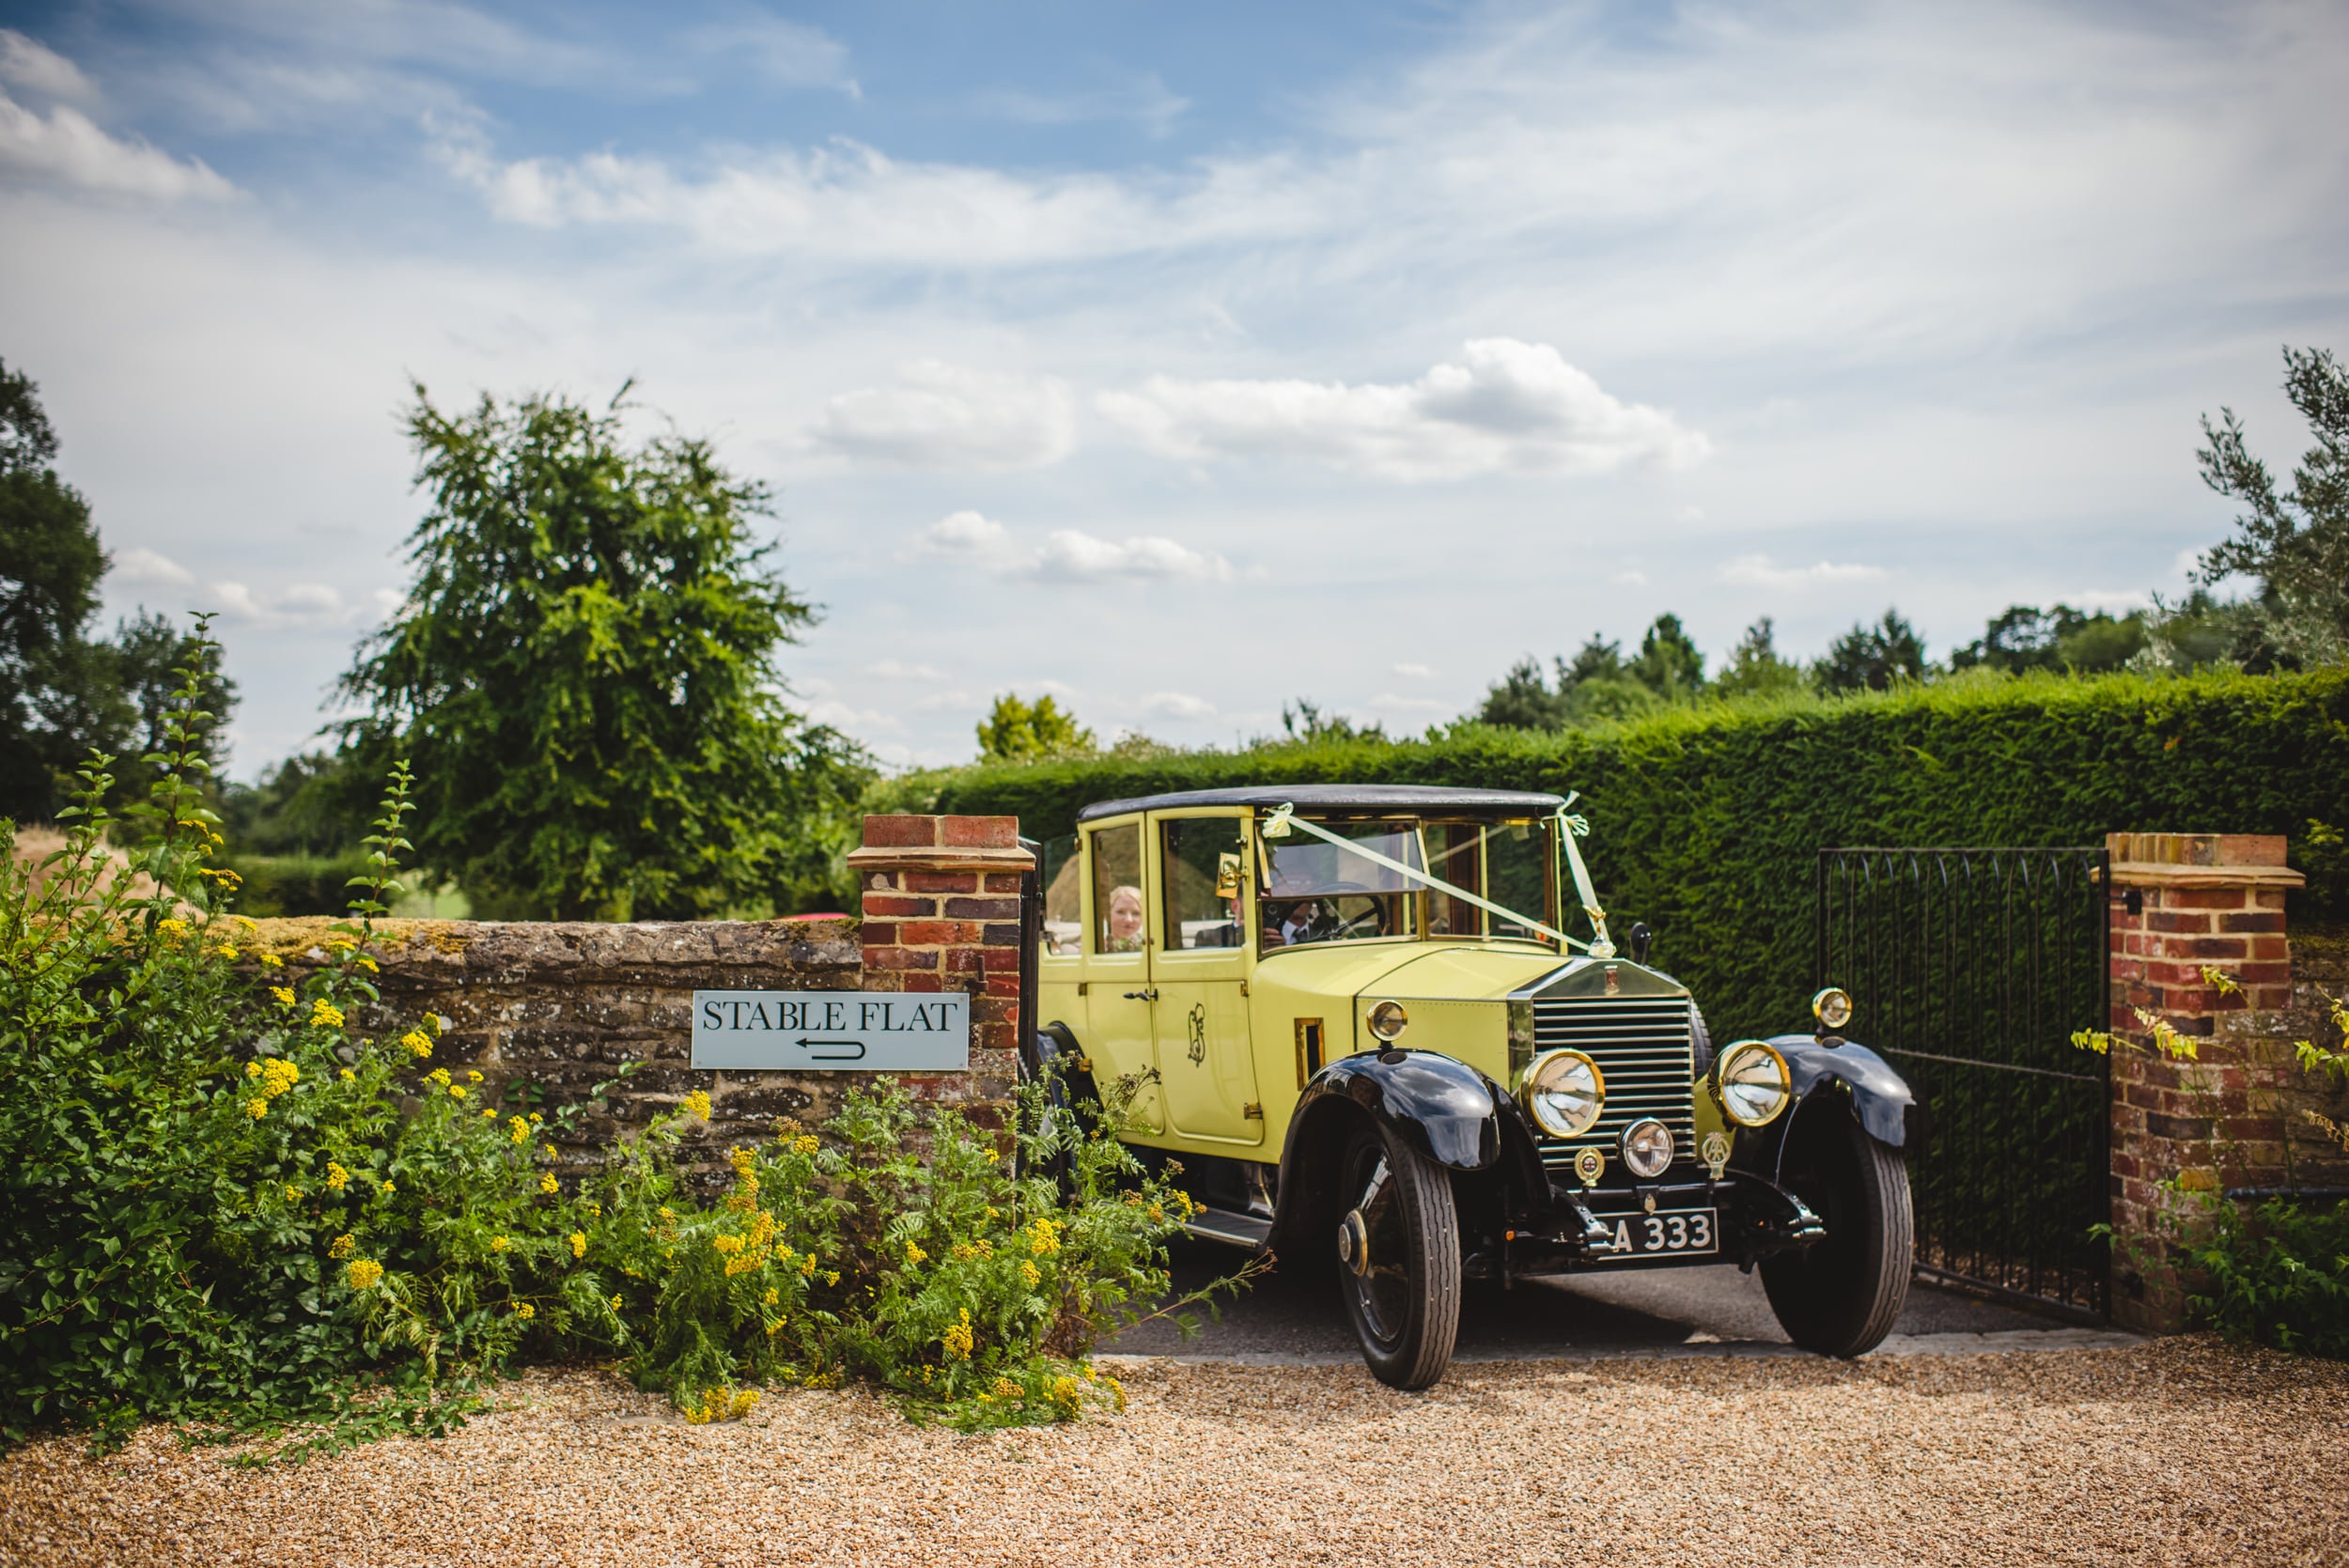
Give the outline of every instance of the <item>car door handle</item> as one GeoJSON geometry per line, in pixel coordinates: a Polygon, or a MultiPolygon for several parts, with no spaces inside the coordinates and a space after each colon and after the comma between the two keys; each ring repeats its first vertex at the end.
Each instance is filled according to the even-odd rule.
{"type": "Polygon", "coordinates": [[[1158,998],[1159,994],[1154,988],[1138,991],[1129,991],[1122,994],[1126,1000],[1142,1000],[1147,1001],[1155,1001],[1158,998]]]}

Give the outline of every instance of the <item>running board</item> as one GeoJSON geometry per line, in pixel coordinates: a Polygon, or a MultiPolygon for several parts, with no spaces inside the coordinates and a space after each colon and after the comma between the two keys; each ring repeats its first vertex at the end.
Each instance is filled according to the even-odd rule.
{"type": "Polygon", "coordinates": [[[1261,1249],[1271,1234],[1272,1220],[1257,1216],[1201,1206],[1184,1227],[1190,1234],[1208,1240],[1254,1250],[1261,1249]]]}

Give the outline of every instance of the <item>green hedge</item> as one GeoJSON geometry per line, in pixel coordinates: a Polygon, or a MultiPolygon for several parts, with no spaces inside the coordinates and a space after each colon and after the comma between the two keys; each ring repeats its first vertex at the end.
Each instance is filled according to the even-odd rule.
{"type": "Polygon", "coordinates": [[[215,867],[235,872],[241,881],[232,908],[254,918],[345,914],[353,894],[348,881],[371,870],[363,854],[356,851],[336,858],[223,854],[213,860],[215,867]]]}
{"type": "Polygon", "coordinates": [[[1622,726],[1553,734],[1467,727],[1437,740],[1392,744],[1360,739],[1213,753],[962,769],[940,779],[933,802],[902,798],[897,808],[1017,815],[1031,837],[1067,832],[1083,804],[1169,790],[1256,783],[1389,782],[1580,791],[1593,831],[1585,850],[1618,932],[1639,919],[1657,928],[1656,960],[1699,989],[1717,1032],[1756,1032],[1795,1027],[1812,982],[1815,851],[1824,846],[2090,845],[2114,831],[2284,832],[2313,885],[2295,899],[2295,920],[2339,920],[2349,914],[2349,880],[2335,839],[2310,824],[2349,826],[2349,670],[2290,675],[1975,679],[1856,698],[1690,707],[1622,726]]]}

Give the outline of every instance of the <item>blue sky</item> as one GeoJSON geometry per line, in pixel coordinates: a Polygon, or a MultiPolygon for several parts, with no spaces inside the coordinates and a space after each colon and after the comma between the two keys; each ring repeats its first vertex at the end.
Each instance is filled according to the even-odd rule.
{"type": "Polygon", "coordinates": [[[900,763],[960,759],[993,692],[1056,691],[1094,726],[1197,743],[1264,732],[1296,695],[1406,731],[1460,713],[1509,662],[1680,613],[1716,660],[1762,614],[1798,655],[1897,604],[1943,653],[2011,602],[2127,605],[2183,588],[2182,561],[2224,534],[2229,508],[2195,479],[2196,416],[2231,403],[2275,460],[2304,443],[2278,391],[2280,343],[2349,346],[2349,122],[2329,108],[2349,63],[2349,16],[2337,6],[1199,6],[476,7],[447,0],[0,6],[0,356],[37,378],[117,562],[109,607],[214,607],[244,699],[234,766],[243,775],[306,743],[353,643],[398,598],[398,542],[419,514],[396,419],[412,375],[447,402],[543,387],[600,398],[633,375],[641,398],[776,488],[781,563],[828,617],[786,663],[800,702],[900,763]]]}

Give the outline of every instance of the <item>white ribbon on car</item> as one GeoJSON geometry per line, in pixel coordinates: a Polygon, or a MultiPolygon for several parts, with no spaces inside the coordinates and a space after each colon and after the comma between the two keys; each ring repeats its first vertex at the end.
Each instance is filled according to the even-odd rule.
{"type": "Polygon", "coordinates": [[[1587,943],[1523,914],[1486,899],[1453,883],[1332,832],[1309,820],[1295,816],[1293,803],[1283,803],[1260,825],[1259,833],[1265,839],[1281,839],[1295,828],[1435,891],[1531,929],[1544,937],[1605,959],[1616,952],[1607,934],[1604,909],[1599,908],[1587,871],[1572,839],[1579,833],[1587,837],[1588,820],[1564,815],[1575,797],[1570,795],[1557,813],[1560,835],[1583,908],[1592,918],[1597,940],[1587,943]]]}

